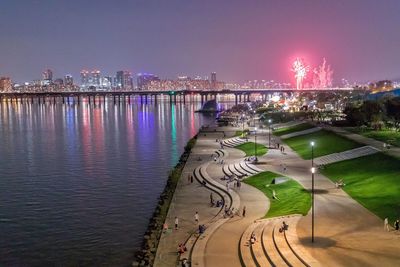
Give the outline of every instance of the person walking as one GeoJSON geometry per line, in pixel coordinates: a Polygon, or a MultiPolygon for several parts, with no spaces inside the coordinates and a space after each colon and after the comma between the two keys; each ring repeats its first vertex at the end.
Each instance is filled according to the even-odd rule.
{"type": "Polygon", "coordinates": [[[179,230],[178,229],[179,220],[177,216],[175,218],[175,230],[179,230]]]}
{"type": "Polygon", "coordinates": [[[246,206],[244,206],[243,209],[242,213],[242,217],[245,217],[246,213],[246,206]]]}
{"type": "Polygon", "coordinates": [[[193,183],[193,175],[191,175],[190,178],[190,182],[193,183]]]}
{"type": "Polygon", "coordinates": [[[195,221],[198,225],[199,222],[199,215],[197,211],[196,212],[194,216],[195,220],[195,221]]]}
{"type": "Polygon", "coordinates": [[[213,195],[211,191],[210,196],[210,203],[213,204],[214,202],[213,195]]]}
{"type": "Polygon", "coordinates": [[[398,231],[400,227],[400,223],[399,219],[397,219],[394,224],[395,230],[398,231]]]}
{"type": "Polygon", "coordinates": [[[384,229],[385,231],[389,231],[389,226],[388,219],[387,216],[384,220],[384,229]]]}

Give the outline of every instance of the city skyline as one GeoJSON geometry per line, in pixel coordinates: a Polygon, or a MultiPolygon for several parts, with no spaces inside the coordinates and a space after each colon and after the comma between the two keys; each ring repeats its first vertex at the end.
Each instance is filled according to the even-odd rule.
{"type": "Polygon", "coordinates": [[[78,79],[81,69],[101,69],[105,73],[112,73],[121,69],[134,73],[147,72],[154,73],[161,77],[170,78],[181,75],[194,76],[199,73],[217,72],[221,80],[236,82],[264,79],[295,83],[289,66],[297,56],[303,58],[312,65],[318,65],[321,58],[325,58],[335,71],[333,79],[337,82],[343,78],[353,81],[365,82],[369,81],[400,78],[400,55],[396,53],[400,39],[395,33],[400,20],[396,14],[400,7],[400,2],[388,0],[383,4],[377,1],[320,1],[247,1],[245,6],[242,1],[222,1],[217,3],[213,1],[191,2],[171,1],[166,2],[150,1],[96,1],[96,3],[39,1],[24,3],[6,0],[0,13],[0,23],[3,34],[0,50],[0,76],[11,76],[14,81],[21,82],[40,78],[40,71],[49,68],[55,70],[57,78],[69,74],[78,79]]]}

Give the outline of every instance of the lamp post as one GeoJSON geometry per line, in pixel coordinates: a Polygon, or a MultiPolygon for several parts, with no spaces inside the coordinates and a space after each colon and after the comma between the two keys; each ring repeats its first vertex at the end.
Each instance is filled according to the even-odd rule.
{"type": "Polygon", "coordinates": [[[314,204],[314,179],[315,167],[313,167],[311,168],[312,178],[312,243],[314,243],[314,219],[315,215],[314,204]]]}
{"type": "Polygon", "coordinates": [[[269,126],[269,141],[268,145],[270,145],[267,147],[271,148],[271,124],[272,120],[270,119],[268,120],[269,126]]]}
{"type": "Polygon", "coordinates": [[[244,121],[245,115],[243,112],[242,117],[242,137],[244,137],[244,121]]]}
{"type": "Polygon", "coordinates": [[[257,127],[255,127],[255,147],[254,145],[255,153],[255,161],[257,161],[257,127]]]}
{"type": "Polygon", "coordinates": [[[312,166],[310,167],[314,167],[314,145],[315,145],[314,141],[311,141],[310,145],[311,143],[311,164],[312,166]]]}
{"type": "Polygon", "coordinates": [[[312,183],[312,243],[314,243],[314,220],[315,216],[314,195],[315,191],[314,190],[314,176],[315,172],[314,161],[314,145],[315,145],[314,141],[311,141],[311,160],[312,167],[311,165],[312,183]]]}

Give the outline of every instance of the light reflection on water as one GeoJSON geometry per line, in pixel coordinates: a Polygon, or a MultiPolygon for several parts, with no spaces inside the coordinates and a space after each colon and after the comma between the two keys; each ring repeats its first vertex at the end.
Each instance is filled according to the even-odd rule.
{"type": "Polygon", "coordinates": [[[143,105],[137,100],[130,103],[89,105],[85,101],[80,104],[62,104],[0,103],[0,266],[43,266],[47,265],[72,266],[125,266],[132,260],[133,251],[137,248],[156,204],[157,198],[164,187],[168,171],[178,160],[188,139],[194,135],[202,124],[210,124],[214,119],[194,112],[201,104],[195,103],[171,105],[167,102],[160,101],[156,104],[143,105]]]}

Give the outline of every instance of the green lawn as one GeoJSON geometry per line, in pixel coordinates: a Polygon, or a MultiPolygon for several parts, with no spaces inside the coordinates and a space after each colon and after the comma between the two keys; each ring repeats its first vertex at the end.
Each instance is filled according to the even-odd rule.
{"type": "MultiPolygon", "coordinates": [[[[253,156],[255,153],[255,143],[253,142],[247,142],[245,143],[234,147],[241,150],[246,153],[246,156],[253,156]]],[[[267,153],[267,147],[261,144],[257,143],[257,152],[256,156],[261,156],[267,153]]]]}
{"type": "Polygon", "coordinates": [[[237,137],[243,137],[247,136],[249,132],[248,129],[243,130],[245,131],[238,130],[240,131],[236,131],[234,136],[237,137]]]}
{"type": "Polygon", "coordinates": [[[326,166],[321,172],[333,181],[337,181],[338,179],[342,179],[346,185],[343,188],[349,195],[365,207],[383,219],[387,216],[391,222],[400,217],[400,204],[399,200],[400,194],[400,160],[394,158],[380,153],[355,159],[331,164],[326,166]]]}
{"type": "Polygon", "coordinates": [[[314,141],[315,144],[314,149],[314,158],[321,156],[344,151],[356,148],[362,146],[362,145],[356,142],[341,136],[335,134],[329,131],[322,130],[310,134],[298,136],[290,138],[283,140],[283,141],[299,154],[303,159],[311,159],[311,147],[310,142],[314,141]]]}
{"type": "Polygon", "coordinates": [[[362,131],[361,129],[357,128],[346,128],[351,131],[355,133],[360,134],[366,137],[375,139],[395,146],[399,146],[400,148],[400,132],[388,129],[377,131],[370,129],[369,129],[362,131]]]}
{"type": "Polygon", "coordinates": [[[314,126],[310,124],[306,123],[302,123],[294,126],[281,128],[274,131],[273,132],[274,135],[279,136],[280,136],[291,133],[306,130],[312,128],[314,128],[314,126]]]}
{"type": "Polygon", "coordinates": [[[262,172],[244,180],[245,183],[255,187],[264,193],[269,199],[271,204],[267,214],[263,217],[268,218],[287,215],[294,214],[299,214],[306,215],[311,207],[311,196],[309,192],[305,190],[299,183],[292,179],[280,184],[271,184],[272,178],[281,177],[281,175],[271,172],[262,172]],[[272,196],[272,190],[274,190],[279,200],[273,199],[272,196]]]}

